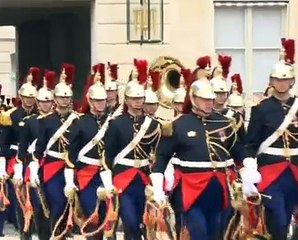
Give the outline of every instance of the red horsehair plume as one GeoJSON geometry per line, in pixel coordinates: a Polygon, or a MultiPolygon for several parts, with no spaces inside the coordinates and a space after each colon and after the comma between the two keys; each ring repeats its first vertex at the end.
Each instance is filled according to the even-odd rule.
{"type": "Polygon", "coordinates": [[[73,104],[73,110],[77,111],[78,113],[79,109],[79,105],[78,101],[73,101],[72,106],[73,104]]]}
{"type": "Polygon", "coordinates": [[[240,74],[233,74],[235,75],[231,76],[232,83],[236,84],[237,88],[237,92],[240,94],[244,93],[243,92],[243,88],[241,79],[240,74]]]}
{"type": "Polygon", "coordinates": [[[75,66],[71,64],[65,63],[63,64],[62,64],[61,68],[61,72],[64,68],[66,76],[66,83],[70,85],[72,85],[73,84],[75,71],[75,66]]]}
{"type": "Polygon", "coordinates": [[[199,68],[200,69],[204,69],[211,66],[211,60],[210,56],[203,56],[205,57],[201,57],[197,59],[196,63],[199,68]]]}
{"type": "Polygon", "coordinates": [[[105,64],[101,63],[100,63],[98,64],[97,64],[93,66],[92,67],[93,74],[96,74],[94,73],[99,72],[100,76],[100,80],[102,83],[103,85],[105,82],[105,64]]]}
{"type": "Polygon", "coordinates": [[[282,38],[281,40],[283,48],[284,48],[285,52],[285,61],[290,64],[294,64],[295,62],[295,41],[294,39],[290,39],[282,38]]]}
{"type": "Polygon", "coordinates": [[[44,77],[46,81],[46,87],[49,89],[54,89],[56,82],[56,75],[54,71],[46,70],[45,69],[44,77]]]}
{"type": "Polygon", "coordinates": [[[111,64],[109,61],[108,63],[108,68],[110,72],[111,80],[117,80],[118,78],[118,65],[116,64],[111,64]]]}
{"type": "Polygon", "coordinates": [[[159,89],[160,79],[160,73],[157,71],[150,71],[149,74],[151,77],[152,83],[152,87],[153,91],[157,91],[159,89]]]}
{"type": "Polygon", "coordinates": [[[190,69],[188,69],[182,68],[180,72],[184,79],[184,85],[186,86],[190,86],[192,83],[192,74],[190,69]]]}
{"type": "MultiPolygon", "coordinates": [[[[93,75],[89,75],[86,80],[84,86],[83,93],[83,97],[81,103],[79,108],[78,106],[78,112],[83,113],[87,113],[88,109],[89,109],[89,105],[87,97],[87,94],[89,89],[94,83],[93,77],[94,77],[93,75]]],[[[94,65],[92,68],[92,70],[94,66],[95,67],[94,65]]]]}
{"type": "Polygon", "coordinates": [[[18,97],[14,97],[12,98],[11,99],[11,103],[12,103],[14,107],[20,107],[22,104],[21,99],[18,97]]]}
{"type": "Polygon", "coordinates": [[[232,59],[231,56],[222,55],[218,55],[218,60],[222,68],[222,74],[224,78],[225,79],[226,79],[229,73],[229,71],[231,64],[232,59]]]}
{"type": "Polygon", "coordinates": [[[134,59],[134,65],[137,69],[138,73],[138,78],[139,84],[145,85],[147,81],[148,75],[147,77],[148,66],[148,62],[145,60],[140,59],[138,60],[139,59],[134,59]]]}
{"type": "Polygon", "coordinates": [[[37,67],[30,67],[28,72],[28,76],[30,74],[32,74],[32,85],[37,85],[40,81],[40,69],[37,67]]]}

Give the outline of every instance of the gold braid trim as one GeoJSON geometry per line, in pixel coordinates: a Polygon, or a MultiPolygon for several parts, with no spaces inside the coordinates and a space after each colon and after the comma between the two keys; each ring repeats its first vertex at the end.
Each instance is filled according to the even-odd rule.
{"type": "Polygon", "coordinates": [[[145,206],[145,210],[143,216],[143,222],[146,227],[146,236],[148,240],[155,240],[164,239],[165,235],[167,235],[166,239],[177,240],[175,225],[175,214],[168,201],[161,205],[159,205],[154,201],[153,196],[153,190],[149,185],[145,190],[146,199],[145,206]]]}
{"type": "Polygon", "coordinates": [[[89,217],[82,225],[80,229],[82,235],[87,238],[91,237],[96,235],[102,231],[104,231],[104,236],[107,237],[111,237],[115,231],[116,223],[118,219],[118,214],[120,202],[119,204],[119,195],[116,191],[112,192],[113,196],[109,196],[106,193],[105,189],[103,187],[102,189],[98,195],[98,197],[96,207],[94,211],[89,217]],[[105,218],[101,224],[93,231],[88,232],[86,228],[90,225],[97,225],[99,222],[99,209],[101,201],[105,201],[107,206],[107,210],[105,218]],[[115,205],[113,202],[113,197],[115,198],[115,205]]]}
{"type": "Polygon", "coordinates": [[[62,214],[56,223],[52,232],[51,240],[60,240],[72,229],[73,225],[74,200],[74,198],[73,197],[69,197],[65,208],[62,214]]]}
{"type": "Polygon", "coordinates": [[[40,203],[43,211],[44,216],[47,218],[51,217],[50,216],[50,211],[47,204],[45,196],[43,190],[39,184],[36,184],[36,189],[39,200],[40,203]]]}
{"type": "Polygon", "coordinates": [[[7,186],[6,181],[2,179],[1,181],[0,179],[0,212],[2,212],[6,210],[8,205],[10,204],[10,202],[6,195],[8,191],[7,190],[7,186]]]}
{"type": "Polygon", "coordinates": [[[33,209],[30,196],[30,182],[27,182],[25,186],[26,194],[25,206],[24,223],[24,232],[28,232],[30,228],[30,225],[33,214],[33,209]]]}
{"type": "Polygon", "coordinates": [[[11,115],[17,108],[15,107],[11,109],[8,109],[10,110],[4,112],[0,112],[0,125],[5,126],[12,126],[12,122],[11,115]]]}
{"type": "Polygon", "coordinates": [[[25,233],[29,231],[31,219],[33,215],[33,208],[31,203],[29,189],[30,191],[30,185],[29,181],[26,185],[17,186],[12,180],[12,184],[13,184],[16,196],[18,202],[23,214],[24,222],[23,230],[25,233]]]}

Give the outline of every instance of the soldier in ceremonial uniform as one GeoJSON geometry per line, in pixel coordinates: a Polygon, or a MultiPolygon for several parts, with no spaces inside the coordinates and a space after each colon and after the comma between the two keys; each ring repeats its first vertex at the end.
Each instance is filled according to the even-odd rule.
{"type": "MultiPolygon", "coordinates": [[[[219,55],[218,58],[219,64],[213,72],[213,77],[210,81],[213,87],[213,91],[215,92],[216,96],[214,106],[214,110],[224,115],[228,118],[233,120],[235,125],[237,126],[237,133],[240,140],[245,145],[245,132],[243,115],[240,111],[236,111],[231,105],[237,105],[240,103],[236,103],[235,95],[233,95],[229,98],[228,93],[228,88],[226,80],[228,75],[230,66],[232,59],[228,56],[219,55]],[[228,105],[226,108],[226,103],[228,99],[228,105]],[[233,104],[231,101],[232,98],[233,104]]],[[[241,76],[237,75],[233,77],[232,81],[238,82],[238,86],[241,81],[240,77],[241,76]]]]}
{"type": "Polygon", "coordinates": [[[151,161],[160,138],[160,126],[158,122],[150,117],[143,114],[142,108],[145,95],[144,86],[139,83],[146,83],[147,63],[145,60],[134,60],[138,74],[134,69],[129,79],[133,79],[127,85],[125,91],[125,108],[123,114],[111,122],[104,139],[105,145],[105,151],[106,163],[113,172],[113,183],[116,188],[121,191],[120,196],[120,214],[123,224],[125,235],[125,239],[130,240],[137,240],[141,239],[142,233],[141,225],[145,202],[145,186],[150,183],[149,177],[151,161]]]}
{"type": "Polygon", "coordinates": [[[155,114],[158,109],[159,105],[159,100],[155,91],[157,90],[156,88],[158,87],[159,79],[159,72],[149,72],[150,75],[146,85],[145,96],[143,107],[144,114],[154,118],[156,117],[155,114]]]}
{"type": "Polygon", "coordinates": [[[22,162],[18,162],[16,157],[18,149],[19,138],[19,134],[24,123],[23,120],[24,117],[29,116],[34,112],[35,103],[35,99],[37,91],[34,85],[38,79],[40,73],[39,69],[35,67],[30,67],[27,78],[27,82],[22,85],[18,92],[21,102],[21,106],[12,108],[6,111],[1,113],[0,121],[0,125],[2,125],[2,130],[0,142],[0,154],[1,164],[0,175],[2,179],[13,175],[13,180],[14,186],[8,181],[9,191],[10,206],[12,215],[13,222],[17,212],[17,220],[21,239],[26,239],[27,237],[23,231],[24,221],[22,211],[19,205],[16,200],[15,193],[15,188],[20,188],[22,184],[23,180],[23,167],[22,162]]]}
{"type": "Polygon", "coordinates": [[[263,198],[265,207],[266,223],[269,232],[273,240],[286,240],[288,229],[295,205],[298,201],[298,138],[297,140],[298,128],[297,119],[298,101],[297,97],[291,95],[289,92],[295,81],[294,68],[292,65],[294,62],[294,40],[290,39],[282,39],[283,50],[282,50],[279,62],[274,66],[270,75],[270,84],[273,88],[272,95],[263,100],[257,105],[252,108],[250,120],[247,132],[247,142],[246,149],[248,158],[244,160],[244,168],[242,174],[243,183],[248,183],[248,187],[244,189],[249,195],[258,191],[249,183],[256,182],[262,181],[257,185],[260,192],[271,196],[271,198],[263,198]],[[258,166],[262,179],[252,179],[251,169],[256,169],[258,166]]]}
{"type": "MultiPolygon", "coordinates": [[[[6,213],[4,209],[1,209],[0,214],[0,237],[3,237],[4,236],[3,231],[5,221],[6,213]]],[[[0,113],[6,110],[5,103],[4,101],[5,97],[4,95],[1,95],[2,86],[0,83],[0,113]]],[[[2,126],[0,126],[0,137],[1,139],[2,127],[2,126]]],[[[3,200],[3,196],[2,194],[5,194],[5,192],[1,192],[2,197],[3,200]]],[[[3,204],[3,202],[0,203],[3,204]]]]}
{"type": "Polygon", "coordinates": [[[189,85],[189,81],[191,80],[191,70],[189,69],[181,69],[181,73],[179,84],[179,88],[176,89],[174,93],[173,101],[172,102],[172,106],[174,110],[175,111],[174,116],[178,116],[178,115],[182,114],[183,108],[183,104],[185,99],[186,93],[186,86],[189,85]]]}
{"type": "Polygon", "coordinates": [[[106,110],[108,113],[112,113],[117,109],[119,105],[118,90],[117,82],[118,76],[118,65],[116,64],[112,64],[109,62],[108,61],[108,66],[109,74],[110,78],[105,81],[104,80],[105,85],[105,89],[107,93],[107,105],[106,110]]]}
{"type": "MultiPolygon", "coordinates": [[[[88,218],[96,211],[97,198],[97,189],[101,186],[103,181],[98,173],[102,170],[106,170],[103,161],[103,155],[104,147],[102,139],[108,126],[108,119],[104,112],[106,105],[107,94],[103,85],[100,80],[101,76],[100,73],[104,73],[104,64],[99,64],[94,66],[93,65],[94,76],[90,78],[89,83],[85,86],[87,89],[85,99],[87,97],[86,106],[81,106],[81,110],[84,114],[81,115],[79,119],[75,120],[70,129],[69,145],[68,146],[70,160],[76,167],[76,175],[79,191],[79,199],[85,217],[88,218]]],[[[104,221],[106,207],[105,203],[101,203],[99,213],[94,213],[99,215],[100,223],[104,221]]],[[[84,231],[95,232],[98,227],[95,221],[92,221],[93,224],[89,224],[84,231]]],[[[103,239],[102,231],[90,237],[86,239],[103,239]]]]}
{"type": "Polygon", "coordinates": [[[236,132],[232,123],[229,119],[218,113],[213,111],[213,106],[215,95],[209,82],[204,80],[198,80],[192,83],[186,103],[184,107],[185,111],[191,110],[178,118],[173,123],[173,134],[168,137],[162,137],[156,153],[156,160],[150,176],[153,185],[154,197],[155,201],[160,204],[165,200],[163,185],[164,177],[163,173],[170,159],[175,168],[175,178],[176,180],[172,198],[176,205],[175,209],[182,214],[182,219],[188,230],[191,240],[204,240],[217,239],[217,231],[220,226],[219,217],[222,209],[228,205],[228,177],[232,172],[234,162],[232,158],[238,159],[242,159],[243,148],[237,140],[236,132]]]}
{"type": "Polygon", "coordinates": [[[213,77],[210,81],[213,87],[213,90],[216,95],[214,106],[214,110],[225,114],[226,110],[225,106],[228,96],[228,88],[226,80],[229,72],[230,65],[232,60],[230,56],[218,55],[218,60],[219,64],[218,65],[213,71],[213,77]]]}
{"type": "Polygon", "coordinates": [[[53,103],[53,98],[52,91],[55,79],[55,72],[46,70],[44,76],[43,82],[43,86],[38,90],[36,98],[39,114],[33,114],[25,118],[24,119],[24,125],[21,132],[20,137],[19,149],[17,157],[19,161],[23,162],[23,164],[28,166],[26,170],[25,179],[24,178],[25,184],[30,183],[32,189],[30,189],[30,196],[26,196],[31,199],[33,209],[34,221],[37,231],[39,239],[50,239],[50,223],[47,216],[45,216],[47,213],[48,209],[44,209],[43,206],[45,207],[44,199],[40,196],[37,187],[40,187],[40,183],[38,174],[39,170],[39,163],[32,160],[32,154],[35,148],[36,143],[40,128],[40,123],[39,119],[50,113],[52,111],[53,103]]]}
{"type": "Polygon", "coordinates": [[[241,78],[240,75],[241,74],[235,74],[231,77],[232,81],[232,86],[231,93],[228,98],[227,103],[227,107],[232,109],[235,111],[241,113],[244,117],[244,108],[245,106],[243,97],[241,96],[243,91],[241,78]]]}
{"type": "Polygon", "coordinates": [[[55,87],[54,92],[54,99],[56,107],[52,113],[41,118],[40,127],[38,138],[33,156],[33,160],[40,162],[44,156],[44,162],[42,172],[41,181],[44,187],[44,192],[50,212],[51,230],[53,230],[58,220],[61,216],[67,204],[67,196],[76,189],[74,182],[74,165],[69,160],[67,156],[67,148],[69,136],[69,128],[74,120],[78,118],[78,115],[69,108],[73,94],[71,86],[74,74],[74,66],[70,64],[63,64],[59,82],[55,87]]]}

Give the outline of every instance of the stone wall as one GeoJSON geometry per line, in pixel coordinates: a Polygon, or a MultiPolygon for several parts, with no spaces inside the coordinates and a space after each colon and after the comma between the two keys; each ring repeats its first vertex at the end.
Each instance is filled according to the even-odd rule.
{"type": "Polygon", "coordinates": [[[13,71],[15,70],[12,63],[11,54],[14,54],[16,49],[15,48],[15,39],[16,37],[15,32],[15,28],[11,26],[4,26],[0,27],[0,83],[2,86],[2,94],[4,94],[10,96],[14,96],[15,90],[15,81],[11,81],[14,77],[13,71]]]}

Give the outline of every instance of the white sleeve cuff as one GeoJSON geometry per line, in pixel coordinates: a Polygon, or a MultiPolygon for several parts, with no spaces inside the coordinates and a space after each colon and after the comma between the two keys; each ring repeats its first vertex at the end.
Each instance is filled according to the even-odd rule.
{"type": "Polygon", "coordinates": [[[0,173],[6,173],[6,158],[2,156],[0,158],[0,173]]]}
{"type": "Polygon", "coordinates": [[[70,186],[74,185],[74,170],[70,168],[65,168],[64,170],[64,174],[66,185],[72,185],[70,186]]]}
{"type": "Polygon", "coordinates": [[[112,177],[112,173],[111,170],[103,170],[105,171],[101,171],[100,174],[101,179],[104,187],[105,189],[109,190],[113,189],[112,177]]]}
{"type": "Polygon", "coordinates": [[[154,189],[157,190],[163,191],[163,189],[164,175],[161,173],[151,173],[150,176],[151,182],[154,189]]]}
{"type": "Polygon", "coordinates": [[[243,166],[247,168],[253,169],[257,169],[258,167],[257,163],[257,159],[256,158],[252,158],[248,157],[250,158],[245,158],[243,161],[243,166]]]}

